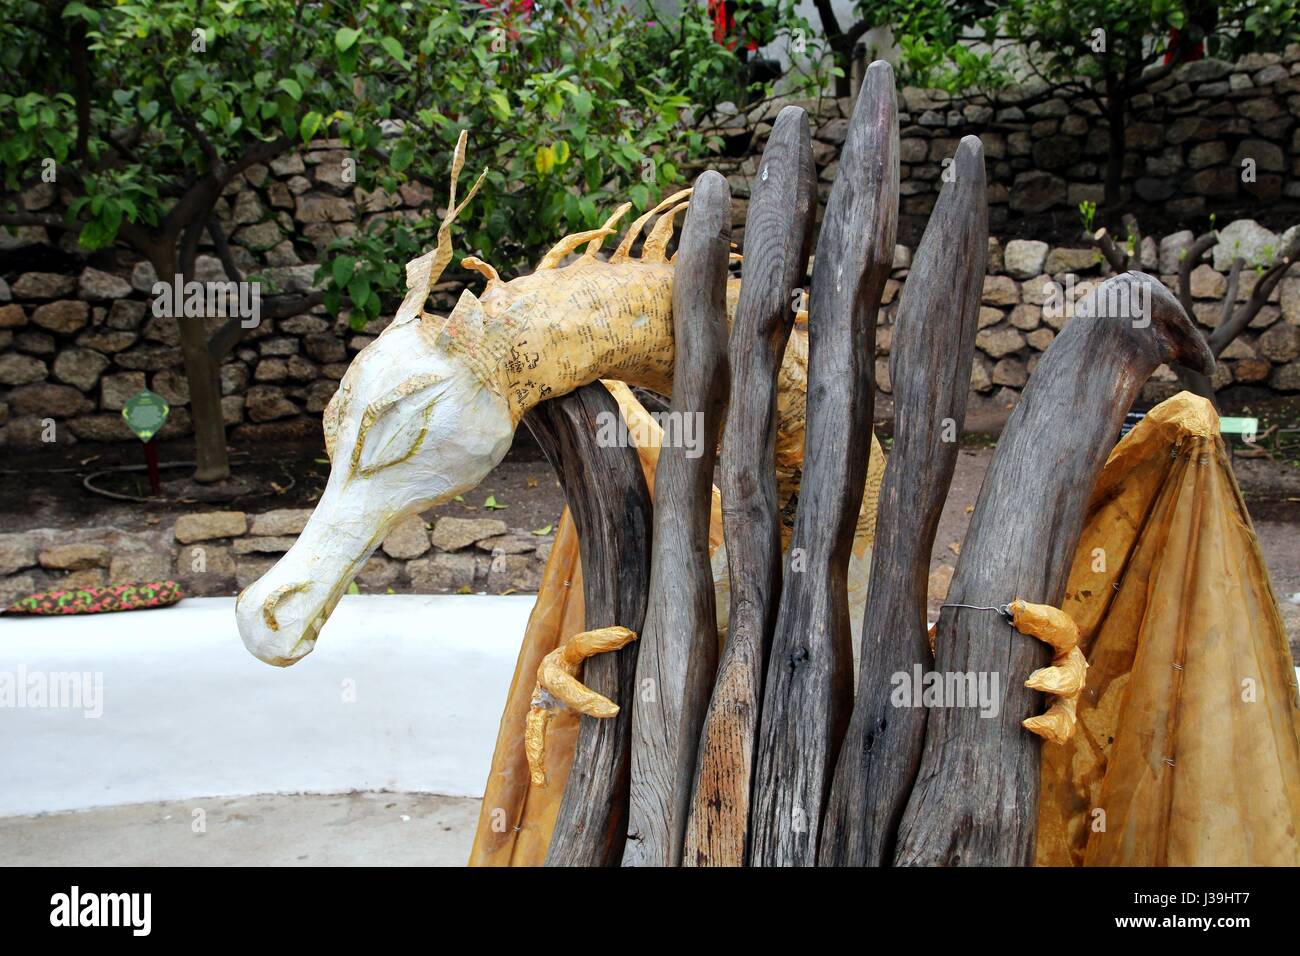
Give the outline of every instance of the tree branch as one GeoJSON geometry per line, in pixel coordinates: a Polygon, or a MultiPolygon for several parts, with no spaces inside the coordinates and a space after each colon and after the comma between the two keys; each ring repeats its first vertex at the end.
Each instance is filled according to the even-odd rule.
{"type": "Polygon", "coordinates": [[[91,94],[88,61],[90,56],[86,41],[86,24],[78,19],[71,29],[68,41],[68,51],[74,83],[74,98],[77,121],[77,129],[74,153],[83,162],[88,162],[90,157],[88,147],[91,117],[90,100],[91,94]]]}
{"type": "Polygon", "coordinates": [[[1205,254],[1217,241],[1217,230],[1200,236],[1187,250],[1182,260],[1179,264],[1178,279],[1178,298],[1185,312],[1189,317],[1193,315],[1193,300],[1190,289],[1190,274],[1205,254]]]}
{"type": "Polygon", "coordinates": [[[211,215],[207,222],[207,229],[212,239],[216,253],[223,266],[228,278],[238,282],[244,281],[242,272],[234,261],[227,239],[216,217],[211,215]]]}
{"type": "Polygon", "coordinates": [[[1232,263],[1220,314],[1220,320],[1209,340],[1212,352],[1217,357],[1222,350],[1240,330],[1239,329],[1216,346],[1216,337],[1219,337],[1220,330],[1224,330],[1233,325],[1232,319],[1235,307],[1241,271],[1245,263],[1243,258],[1237,256],[1232,263]]]}
{"type": "Polygon", "coordinates": [[[266,141],[259,141],[248,148],[240,158],[226,167],[226,178],[221,184],[223,188],[235,176],[254,165],[269,161],[287,150],[295,141],[290,137],[282,135],[274,140],[266,141]]]}
{"type": "Polygon", "coordinates": [[[1090,235],[1085,232],[1083,237],[1085,242],[1101,251],[1113,271],[1118,274],[1128,271],[1129,255],[1126,250],[1122,250],[1114,241],[1104,227],[1090,235]]]}
{"type": "MultiPolygon", "coordinates": [[[[298,314],[308,310],[324,301],[324,291],[316,291],[310,293],[278,296],[268,300],[261,308],[261,318],[275,319],[298,314]]],[[[220,365],[233,349],[241,342],[248,332],[241,318],[235,317],[227,320],[210,338],[208,344],[208,352],[214,362],[220,365]]]]}
{"type": "MultiPolygon", "coordinates": [[[[1217,357],[1251,322],[1267,302],[1274,288],[1300,253],[1300,237],[1297,237],[1278,259],[1258,279],[1247,302],[1233,312],[1229,321],[1222,321],[1208,339],[1211,350],[1217,357]]],[[[1245,264],[1243,259],[1239,257],[1234,260],[1223,314],[1226,319],[1235,301],[1239,273],[1245,264]]]]}
{"type": "Polygon", "coordinates": [[[66,229],[72,228],[60,215],[49,213],[29,212],[21,213],[0,213],[0,226],[37,226],[66,229]]]}

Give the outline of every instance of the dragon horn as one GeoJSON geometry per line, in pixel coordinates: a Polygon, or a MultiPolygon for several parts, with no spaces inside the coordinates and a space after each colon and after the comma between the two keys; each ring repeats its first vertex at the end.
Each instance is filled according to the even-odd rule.
{"type": "Polygon", "coordinates": [[[454,154],[450,177],[450,184],[448,210],[439,228],[437,235],[437,243],[430,273],[430,285],[436,282],[452,259],[450,236],[451,226],[458,215],[473,198],[481,186],[488,172],[486,167],[460,204],[456,204],[457,181],[464,164],[468,132],[463,129],[459,135],[454,154]]]}
{"type": "Polygon", "coordinates": [[[450,232],[451,226],[457,216],[472,199],[479,189],[488,173],[486,167],[461,204],[456,204],[457,179],[464,165],[468,131],[462,130],[459,136],[452,163],[448,210],[437,233],[437,244],[435,249],[407,263],[406,269],[407,283],[407,293],[394,319],[395,323],[407,321],[420,315],[432,288],[452,259],[450,232]]]}

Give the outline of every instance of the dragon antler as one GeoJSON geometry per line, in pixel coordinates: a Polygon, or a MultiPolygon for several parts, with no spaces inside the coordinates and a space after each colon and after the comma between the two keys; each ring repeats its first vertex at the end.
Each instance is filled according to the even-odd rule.
{"type": "Polygon", "coordinates": [[[465,161],[468,130],[462,130],[459,135],[451,167],[448,209],[437,232],[437,243],[434,250],[407,263],[407,293],[395,317],[395,323],[419,317],[432,287],[452,260],[451,227],[456,218],[473,198],[481,186],[488,172],[486,167],[460,204],[456,204],[457,181],[465,161]]]}

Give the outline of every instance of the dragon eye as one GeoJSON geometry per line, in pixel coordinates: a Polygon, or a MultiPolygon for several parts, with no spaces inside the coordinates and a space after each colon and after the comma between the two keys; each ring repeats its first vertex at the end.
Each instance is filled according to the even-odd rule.
{"type": "Polygon", "coordinates": [[[437,376],[430,374],[415,377],[404,382],[387,395],[368,406],[363,413],[352,457],[351,470],[353,475],[367,476],[408,458],[418,450],[427,430],[429,418],[441,393],[442,380],[437,376]]]}

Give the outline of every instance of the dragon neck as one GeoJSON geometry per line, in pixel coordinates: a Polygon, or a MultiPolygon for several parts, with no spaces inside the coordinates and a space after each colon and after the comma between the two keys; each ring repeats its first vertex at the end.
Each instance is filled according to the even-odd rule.
{"type": "Polygon", "coordinates": [[[671,299],[673,266],[668,263],[627,262],[615,264],[583,259],[567,267],[490,284],[477,301],[481,311],[482,330],[458,322],[459,306],[438,335],[438,345],[460,355],[485,385],[505,399],[516,424],[536,403],[568,393],[600,378],[615,379],[670,395],[674,356],[671,299]]]}
{"type": "MultiPolygon", "coordinates": [[[[571,265],[502,282],[493,280],[477,300],[474,316],[481,326],[465,321],[458,307],[437,334],[437,344],[460,357],[487,388],[504,398],[516,425],[539,402],[564,395],[597,379],[613,379],[671,396],[673,371],[672,263],[629,261],[614,263],[582,258],[571,265]]],[[[795,486],[802,457],[806,412],[807,333],[796,329],[786,347],[778,380],[776,467],[783,500],[795,486]]],[[[730,324],[739,292],[739,281],[732,281],[727,289],[727,316],[730,324]]]]}

